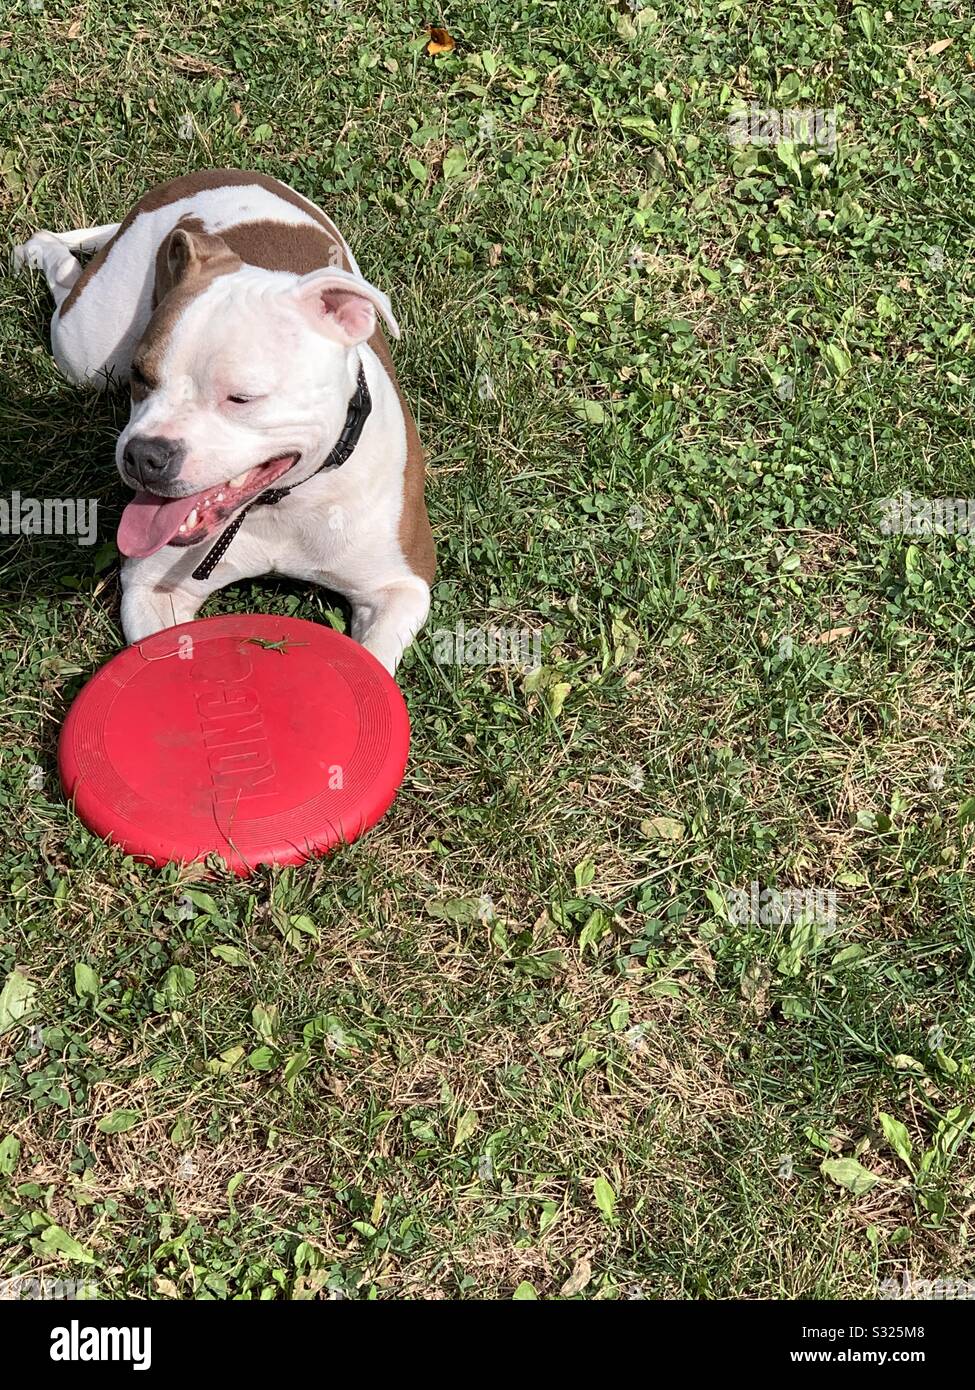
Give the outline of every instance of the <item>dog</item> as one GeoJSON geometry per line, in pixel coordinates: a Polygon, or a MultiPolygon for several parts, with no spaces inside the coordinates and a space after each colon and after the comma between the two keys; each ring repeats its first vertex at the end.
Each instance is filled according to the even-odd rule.
{"type": "Polygon", "coordinates": [[[41,230],[15,252],[15,264],[44,271],[56,303],[50,339],[57,366],[72,382],[103,388],[113,382],[130,384],[132,414],[117,443],[116,464],[124,482],[137,491],[122,515],[118,537],[122,566],[122,627],[128,644],[195,617],[210,594],[228,584],[270,572],[319,583],[346,596],[352,608],[351,633],[391,674],[428,615],[436,554],[424,498],[424,456],[413,417],[400,389],[379,320],[400,336],[387,295],[364,279],[346,242],[327,215],[292,188],[262,174],[210,169],[181,177],[150,190],[119,224],[57,234],[41,230]],[[84,268],[74,251],[97,252],[84,268]]]}

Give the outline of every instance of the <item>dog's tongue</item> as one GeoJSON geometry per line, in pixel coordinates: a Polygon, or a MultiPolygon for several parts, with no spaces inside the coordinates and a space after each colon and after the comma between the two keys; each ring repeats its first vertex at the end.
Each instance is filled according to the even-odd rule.
{"type": "Polygon", "coordinates": [[[142,558],[152,555],[168,543],[199,500],[195,495],[174,499],[166,499],[140,491],[124,509],[117,535],[117,544],[121,553],[132,558],[142,558]]]}

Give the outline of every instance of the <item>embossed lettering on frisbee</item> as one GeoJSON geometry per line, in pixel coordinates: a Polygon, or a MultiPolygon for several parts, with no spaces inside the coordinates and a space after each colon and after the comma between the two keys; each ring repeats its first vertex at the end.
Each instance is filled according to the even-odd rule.
{"type": "Polygon", "coordinates": [[[71,707],[60,738],[59,763],[63,787],[84,825],[134,856],[158,865],[219,854],[236,873],[247,874],[258,864],[298,863],[356,838],[376,823],[390,806],[401,783],[409,748],[409,720],[401,693],[385,669],[357,643],[329,629],[297,619],[264,615],[233,615],[205,619],[171,628],[119,653],[86,684],[71,707]]]}

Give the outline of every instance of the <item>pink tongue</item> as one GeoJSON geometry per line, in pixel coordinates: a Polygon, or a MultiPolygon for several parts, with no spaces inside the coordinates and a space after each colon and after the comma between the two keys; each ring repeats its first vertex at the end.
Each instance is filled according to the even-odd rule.
{"type": "Polygon", "coordinates": [[[124,555],[135,558],[142,558],[152,555],[168,543],[199,501],[198,495],[174,499],[165,499],[140,491],[124,509],[117,535],[118,548],[124,555]]]}

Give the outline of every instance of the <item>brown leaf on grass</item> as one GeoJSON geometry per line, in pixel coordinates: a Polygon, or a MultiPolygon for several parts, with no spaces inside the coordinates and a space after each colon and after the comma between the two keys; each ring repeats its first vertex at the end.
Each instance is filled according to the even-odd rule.
{"type": "Polygon", "coordinates": [[[427,25],[426,31],[430,38],[426,48],[427,53],[435,56],[439,54],[448,53],[455,49],[455,40],[446,29],[437,26],[427,25]]]}
{"type": "Polygon", "coordinates": [[[216,78],[228,76],[228,70],[197,55],[179,52],[163,53],[160,61],[177,71],[189,75],[206,75],[216,78]]]}
{"type": "Polygon", "coordinates": [[[576,1263],[572,1273],[562,1286],[560,1292],[562,1296],[571,1297],[583,1291],[589,1283],[592,1277],[592,1272],[589,1259],[583,1255],[576,1263]]]}
{"type": "Polygon", "coordinates": [[[950,37],[938,41],[930,45],[927,50],[928,55],[936,55],[942,52],[954,43],[954,39],[950,37]]]}
{"type": "Polygon", "coordinates": [[[670,841],[680,841],[684,835],[684,826],[681,821],[669,816],[657,815],[643,820],[640,824],[640,832],[648,839],[658,839],[670,841]]]}
{"type": "Polygon", "coordinates": [[[840,626],[828,630],[819,634],[812,639],[813,643],[818,644],[825,645],[844,637],[850,636],[854,632],[854,628],[850,626],[840,626]]]}
{"type": "Polygon", "coordinates": [[[766,965],[759,961],[752,961],[743,973],[740,987],[742,997],[749,1006],[760,1018],[768,1012],[769,1006],[768,994],[772,978],[771,973],[766,965]]]}
{"type": "Polygon", "coordinates": [[[67,34],[67,38],[70,40],[75,40],[80,36],[82,27],[81,20],[75,20],[68,29],[67,34]]]}

